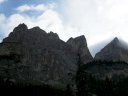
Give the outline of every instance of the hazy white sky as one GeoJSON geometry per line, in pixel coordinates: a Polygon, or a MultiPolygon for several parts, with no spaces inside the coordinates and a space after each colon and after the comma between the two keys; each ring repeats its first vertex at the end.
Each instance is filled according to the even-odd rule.
{"type": "Polygon", "coordinates": [[[63,7],[65,13],[68,18],[68,22],[72,25],[74,26],[79,30],[80,34],[85,34],[86,38],[87,37],[89,45],[90,46],[103,40],[117,36],[124,39],[124,40],[128,41],[128,37],[127,39],[128,33],[128,0],[66,0],[66,2],[64,3],[66,6],[67,7],[63,7]]]}
{"type": "Polygon", "coordinates": [[[20,23],[25,23],[27,24],[29,28],[36,26],[40,26],[40,27],[48,32],[51,31],[58,33],[61,39],[65,41],[69,39],[67,38],[74,37],[81,35],[85,35],[89,47],[93,46],[98,43],[108,39],[113,38],[116,36],[119,37],[128,42],[128,0],[47,0],[47,3],[46,0],[34,0],[27,2],[27,0],[15,1],[17,0],[0,0],[0,37],[1,39],[8,35],[13,29],[16,26],[20,23]]]}

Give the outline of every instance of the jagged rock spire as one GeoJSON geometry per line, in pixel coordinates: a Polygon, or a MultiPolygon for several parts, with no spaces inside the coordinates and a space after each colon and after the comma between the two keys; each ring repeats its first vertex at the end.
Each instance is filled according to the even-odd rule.
{"type": "Polygon", "coordinates": [[[85,64],[89,62],[93,59],[90,52],[89,53],[89,48],[88,50],[86,39],[84,35],[74,38],[70,38],[67,42],[72,48],[72,52],[73,51],[80,55],[80,59],[82,60],[83,64],[85,64]]]}
{"type": "Polygon", "coordinates": [[[16,28],[15,27],[13,31],[15,32],[18,31],[22,32],[23,31],[28,29],[27,25],[23,23],[21,24],[19,24],[16,28]]]}

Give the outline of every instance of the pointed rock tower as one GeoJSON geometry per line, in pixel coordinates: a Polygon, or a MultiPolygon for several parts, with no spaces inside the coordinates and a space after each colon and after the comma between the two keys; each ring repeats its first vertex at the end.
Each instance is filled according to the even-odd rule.
{"type": "Polygon", "coordinates": [[[104,61],[102,60],[111,61],[123,61],[128,62],[128,49],[127,44],[120,40],[116,37],[107,45],[99,52],[95,55],[95,60],[101,60],[104,61]]]}
{"type": "Polygon", "coordinates": [[[80,58],[83,64],[85,64],[93,60],[93,58],[90,52],[89,51],[88,46],[87,48],[87,43],[84,35],[74,38],[70,38],[67,42],[67,44],[68,44],[72,47],[72,51],[75,52],[75,53],[80,55],[80,58]]]}

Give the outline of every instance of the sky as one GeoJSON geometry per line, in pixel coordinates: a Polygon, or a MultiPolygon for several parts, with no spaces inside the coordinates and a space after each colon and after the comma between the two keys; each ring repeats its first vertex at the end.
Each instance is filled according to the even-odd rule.
{"type": "Polygon", "coordinates": [[[42,29],[47,31],[48,32],[52,31],[56,33],[58,33],[59,37],[63,40],[66,41],[71,37],[76,37],[84,34],[87,40],[88,46],[93,53],[93,50],[94,46],[104,41],[109,41],[113,39],[111,38],[118,37],[127,42],[128,42],[128,0],[0,0],[0,41],[7,36],[8,36],[9,33],[13,31],[13,29],[21,23],[25,23],[28,27],[29,28],[31,28],[35,26],[39,26],[42,29]]]}

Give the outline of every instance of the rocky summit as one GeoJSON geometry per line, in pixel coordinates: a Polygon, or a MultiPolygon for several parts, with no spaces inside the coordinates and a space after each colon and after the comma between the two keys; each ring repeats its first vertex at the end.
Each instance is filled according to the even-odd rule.
{"type": "Polygon", "coordinates": [[[57,34],[52,32],[48,33],[38,27],[33,27],[35,28],[30,29],[24,24],[20,24],[20,25],[15,28],[14,28],[13,32],[11,32],[7,38],[3,39],[2,43],[0,45],[0,76],[3,78],[9,78],[15,80],[35,80],[43,83],[48,84],[55,86],[65,86],[68,84],[74,84],[75,80],[74,78],[77,70],[78,52],[80,55],[81,61],[82,59],[84,63],[88,62],[93,59],[87,47],[87,45],[86,40],[84,36],[78,37],[74,39],[70,39],[67,43],[61,40],[57,34]]]}
{"type": "Polygon", "coordinates": [[[93,60],[93,58],[90,53],[88,48],[87,45],[86,39],[84,35],[74,38],[70,38],[67,42],[67,44],[68,44],[72,47],[72,51],[75,52],[80,55],[81,61],[84,65],[85,64],[93,60]]]}
{"type": "Polygon", "coordinates": [[[128,62],[128,47],[126,43],[124,41],[120,40],[116,37],[107,45],[99,52],[95,55],[95,60],[100,60],[105,61],[103,60],[108,61],[123,61],[128,62]]]}

